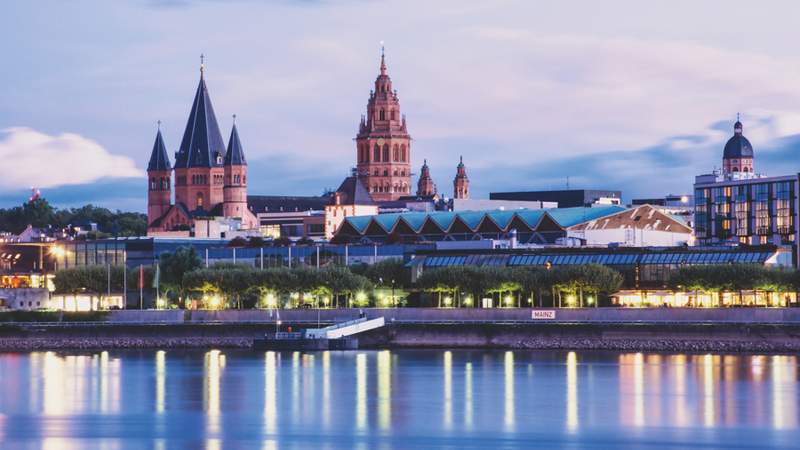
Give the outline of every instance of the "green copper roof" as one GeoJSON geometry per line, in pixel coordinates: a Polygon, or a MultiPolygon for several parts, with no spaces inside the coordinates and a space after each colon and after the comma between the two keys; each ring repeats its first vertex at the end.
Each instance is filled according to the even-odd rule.
{"type": "Polygon", "coordinates": [[[610,215],[625,211],[625,208],[614,205],[608,205],[609,206],[585,207],[559,208],[548,209],[547,212],[562,227],[567,228],[581,223],[593,220],[610,215]]]}

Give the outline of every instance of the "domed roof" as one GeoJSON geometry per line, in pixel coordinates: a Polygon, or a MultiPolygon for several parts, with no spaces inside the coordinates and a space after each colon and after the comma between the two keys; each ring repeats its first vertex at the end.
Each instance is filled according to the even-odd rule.
{"type": "Polygon", "coordinates": [[[741,122],[737,121],[734,126],[734,134],[727,142],[724,148],[724,153],[723,158],[726,159],[753,158],[753,147],[747,138],[742,135],[742,126],[741,122]]]}

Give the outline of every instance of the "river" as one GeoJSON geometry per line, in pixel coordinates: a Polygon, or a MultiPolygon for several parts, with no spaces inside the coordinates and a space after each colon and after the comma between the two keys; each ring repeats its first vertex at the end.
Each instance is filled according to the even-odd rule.
{"type": "Polygon", "coordinates": [[[798,360],[796,356],[543,351],[462,351],[421,350],[334,352],[262,352],[235,350],[185,351],[137,351],[0,353],[0,449],[230,449],[492,449],[537,448],[545,449],[796,448],[800,445],[798,406],[798,360]]]}

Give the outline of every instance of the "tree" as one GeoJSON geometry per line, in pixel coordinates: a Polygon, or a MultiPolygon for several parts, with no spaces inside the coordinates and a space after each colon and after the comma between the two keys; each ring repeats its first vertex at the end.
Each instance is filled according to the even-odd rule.
{"type": "Polygon", "coordinates": [[[183,278],[185,274],[202,267],[202,262],[194,247],[188,246],[180,246],[172,253],[165,253],[161,255],[159,263],[160,267],[160,289],[165,292],[171,291],[177,293],[180,299],[182,300],[186,292],[184,287],[183,278]]]}

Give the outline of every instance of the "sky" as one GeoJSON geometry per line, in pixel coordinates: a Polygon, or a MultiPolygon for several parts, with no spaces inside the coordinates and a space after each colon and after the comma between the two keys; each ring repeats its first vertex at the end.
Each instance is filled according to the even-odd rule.
{"type": "Polygon", "coordinates": [[[439,191],[450,197],[459,156],[464,155],[473,198],[485,198],[494,191],[572,188],[620,189],[624,199],[691,193],[694,176],[720,167],[723,147],[740,112],[745,134],[754,146],[756,172],[779,176],[800,171],[800,57],[798,53],[800,1],[694,1],[644,2],[637,0],[576,1],[352,0],[118,0],[35,1],[11,0],[0,5],[0,158],[5,168],[0,179],[0,208],[23,203],[34,186],[60,208],[90,203],[120,210],[146,210],[146,168],[159,119],[170,156],[178,149],[199,77],[199,54],[205,54],[206,82],[226,142],[234,113],[249,165],[249,194],[314,196],[338,185],[356,161],[355,134],[378,70],[381,41],[385,43],[387,64],[413,139],[412,164],[416,172],[426,158],[439,191]]]}

